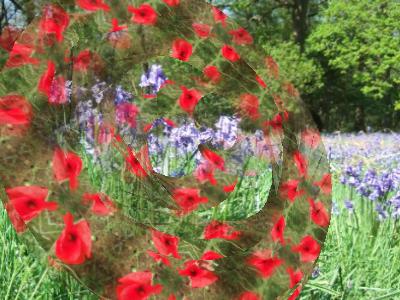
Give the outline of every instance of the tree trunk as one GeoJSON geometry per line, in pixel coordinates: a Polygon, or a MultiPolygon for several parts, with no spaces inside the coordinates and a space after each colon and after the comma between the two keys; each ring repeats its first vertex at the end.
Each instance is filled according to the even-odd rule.
{"type": "Polygon", "coordinates": [[[304,51],[305,42],[308,32],[308,12],[310,0],[294,0],[292,12],[293,32],[295,41],[300,47],[302,54],[304,51]]]}

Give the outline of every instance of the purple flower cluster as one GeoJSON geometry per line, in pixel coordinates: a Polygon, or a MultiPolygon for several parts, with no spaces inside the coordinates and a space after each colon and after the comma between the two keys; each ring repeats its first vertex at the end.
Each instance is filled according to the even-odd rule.
{"type": "Polygon", "coordinates": [[[389,202],[392,208],[392,215],[395,219],[399,219],[400,217],[400,190],[387,202],[389,202]]]}
{"type": "Polygon", "coordinates": [[[235,117],[225,116],[221,116],[215,125],[216,130],[214,132],[214,137],[213,142],[216,146],[220,146],[224,149],[228,149],[232,147],[237,140],[238,136],[238,126],[240,119],[235,117]]]}
{"type": "MultiPolygon", "coordinates": [[[[379,220],[383,220],[391,216],[398,219],[400,215],[400,134],[370,133],[372,134],[357,133],[359,134],[341,134],[329,135],[324,137],[324,142],[328,145],[330,161],[333,169],[341,173],[340,182],[354,190],[367,201],[372,201],[379,220]]],[[[343,203],[350,212],[354,212],[354,205],[348,200],[343,203]]]]}
{"type": "Polygon", "coordinates": [[[153,159],[155,171],[159,169],[162,162],[159,158],[165,158],[169,148],[174,150],[169,153],[169,158],[183,162],[189,158],[193,158],[197,166],[204,164],[204,159],[198,150],[199,144],[208,144],[218,149],[230,149],[235,145],[235,149],[232,149],[231,156],[236,161],[241,164],[245,159],[255,155],[261,155],[269,146],[263,142],[262,133],[258,132],[254,135],[249,136],[240,131],[239,126],[240,119],[234,116],[221,116],[212,128],[206,127],[197,127],[192,121],[184,120],[180,126],[176,127],[172,127],[162,119],[155,120],[148,135],[149,154],[153,159]],[[159,126],[163,128],[162,132],[155,129],[159,126]]]}
{"type": "Polygon", "coordinates": [[[122,88],[122,86],[118,85],[115,89],[115,91],[114,104],[117,105],[124,103],[131,102],[133,99],[133,95],[122,88]]]}
{"type": "Polygon", "coordinates": [[[167,79],[166,75],[165,75],[161,65],[153,64],[141,77],[141,82],[140,80],[139,86],[147,89],[146,93],[149,94],[156,94],[160,89],[166,81],[167,79]]]}

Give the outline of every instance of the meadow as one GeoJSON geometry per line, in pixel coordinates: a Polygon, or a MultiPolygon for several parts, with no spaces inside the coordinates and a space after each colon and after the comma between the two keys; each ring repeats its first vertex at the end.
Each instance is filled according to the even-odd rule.
{"type": "MultiPolygon", "coordinates": [[[[400,215],[400,192],[399,188],[400,178],[400,135],[392,133],[381,133],[363,134],[332,134],[324,136],[324,142],[327,149],[334,177],[332,218],[327,239],[312,275],[301,295],[300,299],[400,299],[400,227],[398,219],[400,215]]],[[[65,273],[57,271],[45,261],[41,261],[28,254],[29,251],[19,239],[8,219],[5,211],[2,207],[0,222],[1,239],[0,244],[1,257],[0,270],[0,299],[97,299],[94,295],[79,284],[77,280],[65,273]]],[[[253,203],[246,207],[241,207],[242,211],[257,209],[260,203],[253,203]]],[[[248,185],[257,184],[256,180],[242,184],[248,185]]],[[[268,191],[258,189],[261,194],[268,191]]]]}

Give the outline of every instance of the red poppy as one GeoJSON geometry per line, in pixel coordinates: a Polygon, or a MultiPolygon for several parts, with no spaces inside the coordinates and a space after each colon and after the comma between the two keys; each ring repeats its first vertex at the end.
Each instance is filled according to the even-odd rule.
{"type": "Polygon", "coordinates": [[[200,196],[200,191],[199,189],[191,188],[178,188],[173,191],[173,198],[176,203],[180,206],[181,210],[181,214],[187,214],[196,209],[197,209],[200,204],[208,202],[208,198],[200,196]]]}
{"type": "Polygon", "coordinates": [[[49,4],[44,7],[41,20],[39,24],[40,32],[39,34],[42,38],[43,34],[54,34],[58,42],[63,41],[63,34],[69,24],[70,19],[68,13],[59,6],[53,4],[49,4]]]}
{"type": "Polygon", "coordinates": [[[205,252],[204,253],[200,259],[201,260],[215,260],[223,258],[224,256],[216,252],[210,250],[205,252]]]}
{"type": "Polygon", "coordinates": [[[92,248],[91,231],[88,223],[86,220],[82,220],[74,224],[73,221],[73,217],[71,213],[67,212],[64,217],[65,228],[64,229],[59,237],[56,242],[55,249],[55,253],[58,258],[62,261],[67,264],[81,264],[85,262],[85,260],[91,258],[91,246],[92,248]]]}
{"type": "Polygon", "coordinates": [[[198,36],[201,38],[206,38],[210,36],[212,29],[213,28],[209,25],[200,23],[193,23],[192,26],[197,36],[198,36]]]}
{"type": "Polygon", "coordinates": [[[200,147],[200,151],[203,157],[209,162],[216,168],[222,171],[226,170],[225,169],[225,165],[224,167],[225,162],[223,158],[216,153],[209,149],[205,147],[200,147]]]}
{"type": "Polygon", "coordinates": [[[289,300],[293,300],[297,299],[297,298],[300,294],[302,287],[300,286],[299,285],[296,289],[288,299],[289,300]]]}
{"type": "Polygon", "coordinates": [[[178,6],[180,4],[180,0],[163,0],[167,5],[172,6],[178,6]]]}
{"type": "Polygon", "coordinates": [[[132,13],[133,14],[132,19],[132,21],[138,24],[149,25],[154,25],[157,21],[157,15],[156,11],[152,8],[152,6],[146,3],[145,3],[136,8],[130,5],[128,7],[128,11],[132,13]]]}
{"type": "Polygon", "coordinates": [[[180,238],[175,236],[161,232],[156,230],[152,230],[152,239],[154,244],[158,251],[161,255],[171,255],[179,260],[181,257],[178,252],[179,239],[180,238]]]}
{"type": "Polygon", "coordinates": [[[205,227],[203,235],[205,240],[217,239],[234,240],[238,239],[241,233],[240,231],[235,231],[233,227],[229,225],[219,221],[215,220],[213,220],[205,227]]]}
{"type": "Polygon", "coordinates": [[[271,126],[273,130],[277,132],[281,132],[283,127],[283,119],[280,113],[276,114],[272,120],[264,122],[264,126],[271,126]]]}
{"type": "Polygon", "coordinates": [[[170,294],[167,300],[176,300],[176,298],[174,294],[170,294]]]}
{"type": "Polygon", "coordinates": [[[71,190],[76,190],[79,184],[78,177],[82,170],[82,161],[80,157],[76,154],[72,152],[64,152],[61,148],[57,148],[54,153],[53,158],[53,170],[55,177],[58,182],[63,182],[61,181],[69,180],[69,185],[71,190]]]}
{"type": "Polygon", "coordinates": [[[190,280],[190,284],[192,288],[200,288],[211,285],[212,284],[219,279],[213,272],[204,268],[200,266],[199,261],[193,260],[185,262],[185,269],[179,270],[179,274],[182,276],[187,276],[190,280]]]}
{"type": "Polygon", "coordinates": [[[301,196],[306,192],[303,190],[298,190],[299,181],[297,180],[289,180],[281,184],[280,191],[280,196],[284,199],[289,199],[289,201],[293,203],[297,197],[301,196]]]}
{"type": "Polygon", "coordinates": [[[116,110],[116,118],[117,122],[121,123],[126,124],[133,128],[136,127],[136,122],[137,116],[140,112],[138,107],[135,104],[127,102],[126,103],[122,103],[117,105],[116,110]]]}
{"type": "Polygon", "coordinates": [[[53,82],[55,74],[55,65],[53,61],[49,60],[47,63],[47,68],[45,72],[42,75],[39,82],[38,86],[38,90],[43,93],[47,96],[49,96],[53,82]]]}
{"type": "Polygon", "coordinates": [[[213,83],[217,83],[219,82],[221,78],[221,74],[219,70],[216,66],[208,66],[204,68],[203,71],[204,76],[205,76],[213,83]]]}
{"type": "Polygon", "coordinates": [[[238,54],[234,48],[228,45],[224,45],[221,49],[221,50],[223,57],[232,62],[235,62],[239,60],[240,59],[240,55],[238,54]]]}
{"type": "Polygon", "coordinates": [[[2,31],[0,37],[0,47],[9,52],[12,50],[14,44],[20,35],[22,30],[12,26],[6,26],[2,31]]]}
{"type": "Polygon", "coordinates": [[[223,191],[227,193],[229,193],[233,192],[235,188],[238,181],[237,178],[231,185],[223,186],[223,191]]]}
{"type": "Polygon", "coordinates": [[[106,4],[105,4],[103,0],[76,0],[76,4],[81,8],[88,11],[93,11],[102,10],[107,12],[110,11],[110,6],[106,4]]]}
{"type": "Polygon", "coordinates": [[[316,149],[319,145],[321,141],[321,139],[320,135],[316,130],[312,129],[305,129],[301,134],[301,138],[304,143],[309,147],[313,149],[316,149]]]}
{"type": "Polygon", "coordinates": [[[97,138],[98,143],[101,144],[109,145],[111,142],[114,135],[114,127],[111,125],[107,123],[103,123],[99,126],[99,130],[97,138]]]}
{"type": "Polygon", "coordinates": [[[54,104],[60,105],[61,104],[67,103],[69,100],[66,93],[67,93],[65,84],[65,80],[63,76],[59,75],[53,79],[49,92],[48,99],[49,103],[54,104]]]}
{"type": "Polygon", "coordinates": [[[329,220],[329,215],[326,210],[322,202],[317,202],[316,204],[312,198],[308,198],[308,199],[310,206],[310,217],[313,222],[318,225],[322,227],[327,227],[329,224],[330,218],[329,220]]]}
{"type": "Polygon", "coordinates": [[[175,122],[170,119],[164,117],[163,119],[166,124],[171,127],[176,127],[176,126],[175,122]]]}
{"type": "Polygon", "coordinates": [[[299,269],[296,271],[295,271],[290,267],[289,266],[286,270],[290,278],[290,282],[289,287],[291,289],[296,286],[296,284],[300,282],[302,280],[303,276],[303,274],[301,270],[299,269]]]}
{"type": "Polygon", "coordinates": [[[0,97],[0,125],[18,125],[25,126],[29,125],[32,119],[32,107],[30,103],[22,96],[14,94],[6,95],[7,96],[0,97]]]}
{"type": "Polygon", "coordinates": [[[268,68],[270,75],[274,77],[276,79],[278,79],[279,75],[279,67],[275,60],[271,56],[267,56],[265,60],[266,67],[268,68]]]}
{"type": "Polygon", "coordinates": [[[297,168],[298,173],[300,177],[305,177],[307,174],[307,161],[300,151],[296,150],[293,154],[293,159],[297,168]]]}
{"type": "Polygon", "coordinates": [[[315,241],[313,237],[309,235],[306,235],[300,242],[297,246],[293,246],[292,249],[293,252],[298,252],[300,255],[300,261],[305,262],[310,262],[315,261],[320,253],[320,246],[317,241],[315,241]]]}
{"type": "Polygon", "coordinates": [[[197,104],[202,97],[202,95],[198,90],[194,89],[188,89],[184,86],[181,86],[182,93],[178,100],[180,106],[182,110],[186,112],[190,115],[192,115],[197,104]]]}
{"type": "Polygon", "coordinates": [[[28,45],[21,44],[17,42],[16,42],[13,47],[6,62],[5,67],[12,68],[19,67],[28,64],[39,64],[39,59],[31,57],[33,51],[33,47],[28,45]]]}
{"type": "Polygon", "coordinates": [[[140,178],[146,177],[148,175],[146,171],[141,164],[138,159],[130,148],[128,146],[128,155],[125,159],[127,164],[127,169],[133,174],[140,178]]]}
{"type": "Polygon", "coordinates": [[[148,99],[153,99],[157,97],[157,95],[155,94],[145,94],[144,93],[143,98],[148,99]]]}
{"type": "Polygon", "coordinates": [[[154,261],[158,262],[162,262],[164,264],[168,266],[171,266],[171,262],[169,261],[168,257],[165,256],[153,251],[149,250],[147,250],[147,254],[154,259],[154,261]]]}
{"type": "Polygon", "coordinates": [[[119,24],[118,19],[114,18],[112,20],[112,28],[108,31],[111,32],[116,32],[120,31],[125,30],[129,27],[125,25],[121,26],[119,24]]]}
{"type": "Polygon", "coordinates": [[[215,180],[214,174],[215,168],[210,162],[206,161],[201,163],[196,167],[194,174],[194,175],[199,182],[202,183],[209,181],[211,185],[216,185],[217,183],[216,178],[215,180]]]}
{"type": "Polygon", "coordinates": [[[243,45],[252,44],[253,42],[253,38],[249,33],[248,31],[243,28],[238,28],[240,29],[228,31],[230,32],[228,33],[233,36],[233,42],[239,45],[243,45]]]}
{"type": "Polygon", "coordinates": [[[214,20],[216,23],[221,23],[224,27],[226,26],[226,22],[227,16],[219,9],[215,7],[212,7],[213,12],[214,20]]]}
{"type": "Polygon", "coordinates": [[[143,130],[146,134],[147,133],[152,129],[153,125],[152,123],[148,123],[144,125],[143,130]]]}
{"type": "Polygon", "coordinates": [[[260,116],[259,109],[259,104],[260,106],[259,100],[255,95],[251,94],[242,94],[240,97],[240,102],[239,107],[243,114],[249,118],[253,120],[257,120],[260,116]]]}
{"type": "Polygon", "coordinates": [[[7,212],[9,218],[13,226],[17,233],[20,233],[25,231],[26,229],[26,224],[21,217],[14,207],[11,202],[9,202],[5,204],[5,208],[7,212]]]}
{"type": "Polygon", "coordinates": [[[172,49],[172,53],[171,55],[172,57],[180,60],[185,62],[189,61],[190,58],[193,52],[193,46],[188,41],[178,38],[173,41],[172,49]]]}
{"type": "Polygon", "coordinates": [[[84,49],[86,50],[81,51],[77,56],[73,58],[73,66],[74,70],[79,71],[87,71],[87,70],[90,65],[92,58],[92,54],[90,50],[88,49],[84,49]]]}
{"type": "Polygon", "coordinates": [[[154,295],[160,294],[162,290],[162,286],[160,284],[152,285],[153,278],[153,274],[148,271],[143,272],[133,272],[123,277],[118,279],[118,285],[116,289],[117,297],[118,300],[133,300],[131,299],[140,300],[145,300],[154,295]]]}
{"type": "Polygon", "coordinates": [[[283,245],[285,244],[284,237],[284,232],[286,224],[283,216],[281,216],[277,222],[274,225],[271,231],[271,236],[274,242],[278,241],[283,245]]]}
{"type": "Polygon", "coordinates": [[[263,251],[258,251],[251,255],[249,259],[247,261],[248,264],[254,267],[262,278],[266,278],[271,277],[276,270],[282,263],[283,261],[276,256],[272,256],[271,251],[269,250],[265,250],[263,251]]]}
{"type": "Polygon", "coordinates": [[[267,88],[267,86],[263,79],[259,76],[257,74],[256,79],[258,83],[259,83],[261,87],[266,88],[267,88]]]}
{"type": "Polygon", "coordinates": [[[319,186],[322,193],[329,195],[332,191],[332,185],[331,174],[327,173],[323,175],[321,180],[313,183],[315,186],[319,186]]]}
{"type": "Polygon", "coordinates": [[[90,193],[84,193],[83,196],[83,202],[84,204],[91,203],[91,211],[95,214],[101,216],[106,216],[111,214],[116,211],[116,208],[114,204],[110,198],[106,195],[102,193],[88,194],[90,193]]]}
{"type": "Polygon", "coordinates": [[[48,195],[48,190],[45,188],[37,186],[18,186],[20,187],[8,188],[6,189],[6,193],[12,205],[23,221],[27,222],[38,216],[42,211],[46,210],[53,211],[57,209],[57,202],[49,202],[45,201],[48,195]]]}
{"type": "Polygon", "coordinates": [[[241,293],[238,299],[236,300],[262,300],[262,299],[259,295],[255,293],[250,291],[246,291],[246,292],[241,293]]]}

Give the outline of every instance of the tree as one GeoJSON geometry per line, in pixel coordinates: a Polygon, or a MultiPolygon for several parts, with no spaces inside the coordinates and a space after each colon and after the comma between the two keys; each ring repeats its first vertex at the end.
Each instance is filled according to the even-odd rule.
{"type": "MultiPolygon", "coordinates": [[[[350,101],[358,104],[356,108],[360,118],[365,118],[361,121],[361,129],[365,128],[365,119],[366,112],[370,107],[372,101],[358,101],[362,98],[380,100],[386,109],[380,117],[381,121],[377,124],[381,127],[393,127],[397,125],[399,114],[394,111],[395,106],[400,107],[399,87],[400,81],[400,33],[399,29],[400,7],[397,1],[378,0],[374,1],[364,0],[336,0],[331,2],[321,18],[321,24],[317,26],[308,39],[307,45],[308,53],[318,59],[325,67],[326,72],[334,72],[338,75],[352,82],[351,89],[359,89],[358,98],[350,101]]],[[[341,81],[331,82],[334,86],[341,81]]]]}

